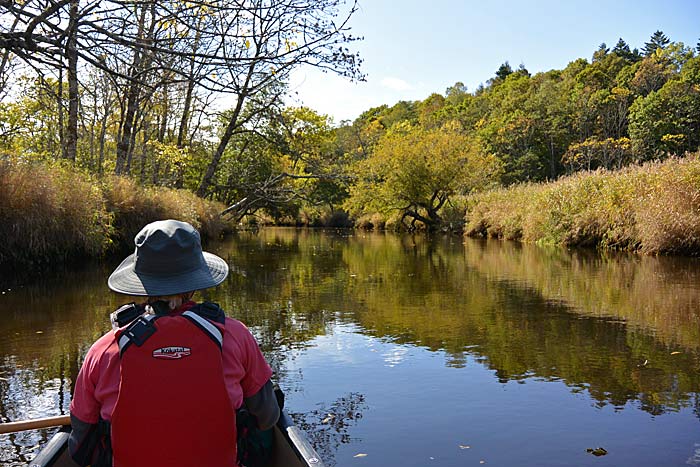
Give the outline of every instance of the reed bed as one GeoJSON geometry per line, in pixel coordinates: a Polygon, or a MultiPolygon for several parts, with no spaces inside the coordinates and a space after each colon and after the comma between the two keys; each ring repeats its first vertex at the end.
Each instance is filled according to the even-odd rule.
{"type": "Polygon", "coordinates": [[[189,222],[197,228],[204,239],[220,236],[227,226],[218,214],[225,208],[222,204],[199,198],[191,192],[159,187],[144,188],[128,178],[115,176],[99,179],[70,165],[60,163],[30,162],[19,159],[4,158],[0,160],[0,224],[0,263],[5,270],[39,271],[46,266],[87,257],[99,257],[109,253],[133,248],[133,237],[144,225],[155,220],[171,218],[189,222]]]}
{"type": "Polygon", "coordinates": [[[634,251],[654,255],[661,254],[700,255],[700,152],[682,157],[630,167],[620,171],[607,171],[583,172],[547,184],[524,184],[475,194],[469,197],[466,217],[465,236],[483,236],[531,242],[572,246],[593,246],[634,251]]]}

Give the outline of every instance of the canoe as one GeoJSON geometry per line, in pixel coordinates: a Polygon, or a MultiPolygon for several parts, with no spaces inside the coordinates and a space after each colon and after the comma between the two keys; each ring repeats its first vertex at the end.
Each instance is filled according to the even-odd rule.
{"type": "MultiPolygon", "coordinates": [[[[323,467],[324,463],[299,428],[295,426],[293,422],[286,412],[281,411],[280,417],[274,429],[273,450],[272,460],[268,467],[323,467]]],[[[49,441],[32,462],[29,463],[29,467],[77,467],[69,456],[67,447],[70,430],[70,426],[63,426],[49,441]]]]}

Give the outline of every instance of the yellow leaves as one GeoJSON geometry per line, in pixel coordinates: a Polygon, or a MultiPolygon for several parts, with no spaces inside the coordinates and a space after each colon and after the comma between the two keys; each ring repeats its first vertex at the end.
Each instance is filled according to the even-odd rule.
{"type": "Polygon", "coordinates": [[[665,143],[681,144],[687,136],[683,134],[665,134],[661,137],[661,141],[665,143]]]}
{"type": "Polygon", "coordinates": [[[246,39],[245,44],[246,49],[250,49],[251,44],[250,40],[246,39]]]}
{"type": "Polygon", "coordinates": [[[618,87],[613,87],[609,94],[603,99],[603,103],[629,103],[629,102],[633,95],[632,91],[626,88],[618,87]]]}
{"type": "Polygon", "coordinates": [[[179,148],[174,144],[164,143],[156,141],[148,141],[148,145],[154,149],[156,159],[161,162],[166,162],[175,165],[180,165],[184,164],[190,160],[189,147],[179,148]]]}

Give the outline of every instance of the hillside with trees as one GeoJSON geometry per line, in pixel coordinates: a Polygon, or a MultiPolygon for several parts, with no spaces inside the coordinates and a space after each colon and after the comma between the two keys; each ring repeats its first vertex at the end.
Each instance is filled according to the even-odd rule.
{"type": "Polygon", "coordinates": [[[226,205],[225,217],[237,221],[392,228],[462,229],[473,194],[524,183],[548,182],[583,171],[613,170],[695,152],[700,148],[700,42],[692,48],[656,31],[646,43],[633,47],[620,38],[612,48],[602,43],[589,59],[573,57],[565,69],[531,73],[524,64],[514,67],[506,61],[479,87],[470,91],[461,81],[420,101],[403,101],[366,110],[353,121],[336,122],[310,108],[285,106],[290,71],[308,65],[355,80],[363,80],[360,56],[349,48],[356,39],[346,27],[358,4],[339,0],[280,2],[142,2],[137,4],[46,0],[5,5],[0,16],[0,158],[7,163],[37,164],[61,162],[99,179],[109,175],[126,176],[139,186],[184,189],[226,205]]]}
{"type": "MultiPolygon", "coordinates": [[[[429,190],[436,199],[445,200],[442,205],[459,204],[461,198],[484,188],[555,180],[574,173],[599,169],[618,170],[629,165],[661,160],[699,150],[700,141],[700,46],[694,50],[681,43],[672,42],[660,31],[656,31],[641,50],[633,49],[621,38],[613,48],[603,44],[594,52],[590,61],[582,58],[571,61],[565,69],[531,74],[522,64],[515,70],[506,61],[486,84],[471,92],[458,82],[441,94],[436,93],[419,102],[402,102],[369,110],[353,122],[341,126],[337,131],[338,140],[357,163],[357,186],[377,184],[387,187],[395,185],[397,178],[404,183],[403,192],[394,188],[393,202],[382,201],[383,191],[360,189],[352,192],[347,204],[357,216],[381,212],[389,217],[399,211],[401,217],[410,215],[426,196],[421,190],[429,190]],[[424,183],[430,176],[413,174],[417,167],[411,152],[398,150],[396,133],[404,133],[406,124],[432,134],[457,133],[461,139],[461,157],[480,168],[468,168],[465,173],[449,168],[450,158],[440,157],[440,150],[426,150],[424,155],[433,163],[432,176],[439,176],[440,170],[447,170],[455,179],[443,180],[439,188],[424,183]],[[389,173],[372,170],[385,156],[385,146],[391,146],[396,160],[389,173]],[[362,198],[372,196],[374,204],[362,198]],[[478,181],[466,179],[466,174],[478,181]]],[[[430,208],[426,205],[421,212],[426,214],[430,208]]]]}

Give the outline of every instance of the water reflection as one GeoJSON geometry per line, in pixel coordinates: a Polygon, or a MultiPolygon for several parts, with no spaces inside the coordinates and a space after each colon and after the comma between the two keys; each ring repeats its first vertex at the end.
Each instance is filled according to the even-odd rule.
{"type": "MultiPolygon", "coordinates": [[[[459,238],[271,229],[253,233],[241,233],[222,243],[207,247],[227,260],[233,272],[219,288],[203,293],[203,298],[214,300],[252,329],[285,390],[301,399],[307,381],[296,359],[324,352],[318,338],[333,335],[340,327],[351,326],[352,333],[382,342],[380,355],[383,371],[392,371],[410,361],[416,347],[441,356],[440,366],[467,373],[476,364],[491,370],[498,384],[550,381],[563,383],[573,395],[583,394],[597,406],[621,410],[632,407],[652,416],[689,409],[700,418],[700,270],[698,260],[572,252],[499,242],[463,241],[459,238]]],[[[107,314],[125,299],[107,292],[104,283],[112,265],[95,265],[45,284],[14,288],[0,297],[4,318],[0,324],[0,416],[5,420],[57,414],[67,410],[71,382],[89,345],[108,328],[107,314]]],[[[352,389],[322,393],[311,410],[294,415],[330,460],[340,444],[350,441],[350,429],[361,423],[358,416],[369,407],[364,394],[352,389]],[[341,430],[324,420],[333,413],[342,424],[341,430]],[[354,417],[341,416],[347,407],[354,417]]],[[[0,440],[3,462],[26,460],[43,435],[39,432],[0,440]]],[[[323,370],[331,374],[347,367],[348,363],[320,357],[323,370]]],[[[358,349],[334,349],[351,360],[358,349]]]]}

